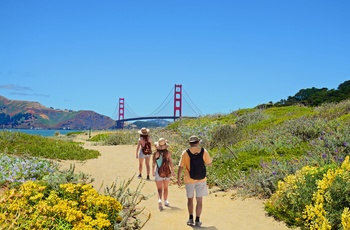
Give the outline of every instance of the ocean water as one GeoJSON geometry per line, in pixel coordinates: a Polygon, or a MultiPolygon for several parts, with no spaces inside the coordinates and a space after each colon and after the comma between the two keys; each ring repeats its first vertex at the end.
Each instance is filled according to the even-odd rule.
{"type": "Polygon", "coordinates": [[[56,132],[58,132],[63,135],[64,135],[71,132],[80,131],[84,131],[82,130],[50,130],[32,129],[0,129],[0,132],[4,130],[8,131],[17,132],[22,132],[28,134],[35,135],[46,136],[44,137],[54,136],[56,132]]]}

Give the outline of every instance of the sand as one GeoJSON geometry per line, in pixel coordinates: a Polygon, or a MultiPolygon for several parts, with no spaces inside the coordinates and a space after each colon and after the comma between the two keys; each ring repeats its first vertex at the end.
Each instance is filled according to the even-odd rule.
{"type": "MultiPolygon", "coordinates": [[[[202,229],[214,230],[218,229],[223,230],[237,229],[238,230],[265,230],[277,230],[290,229],[283,222],[279,222],[268,216],[264,210],[263,200],[251,198],[243,200],[240,198],[233,198],[234,191],[228,192],[219,192],[214,189],[210,190],[210,194],[204,198],[201,220],[203,222],[202,229]]],[[[90,175],[95,179],[93,186],[98,190],[103,185],[111,185],[118,177],[118,181],[126,180],[138,174],[138,161],[135,157],[136,146],[129,145],[111,146],[94,146],[87,142],[84,147],[97,150],[102,154],[97,159],[93,159],[82,162],[67,161],[61,162],[62,168],[69,167],[70,164],[74,163],[76,168],[76,172],[80,171],[90,175]]],[[[169,197],[170,207],[164,207],[164,211],[159,211],[157,203],[156,186],[152,176],[150,181],[139,179],[135,177],[131,185],[136,187],[141,180],[145,183],[142,192],[145,195],[151,195],[150,199],[140,202],[140,207],[146,207],[144,216],[151,212],[151,218],[146,224],[143,229],[149,230],[160,229],[192,229],[197,227],[186,226],[188,216],[185,191],[184,187],[179,187],[175,184],[170,185],[169,190],[169,197]]],[[[144,176],[146,171],[144,166],[144,176]]]]}

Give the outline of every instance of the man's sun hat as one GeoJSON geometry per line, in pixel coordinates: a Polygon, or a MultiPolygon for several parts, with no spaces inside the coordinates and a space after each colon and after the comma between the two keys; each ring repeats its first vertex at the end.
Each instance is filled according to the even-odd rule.
{"type": "Polygon", "coordinates": [[[168,144],[166,139],[162,138],[161,138],[158,140],[159,141],[154,143],[156,148],[159,150],[163,150],[168,148],[169,146],[169,144],[168,144]]]}
{"type": "Polygon", "coordinates": [[[200,140],[197,136],[193,135],[189,138],[189,141],[190,143],[199,142],[200,140]]]}
{"type": "Polygon", "coordinates": [[[142,129],[138,131],[139,134],[144,135],[148,135],[150,131],[150,130],[145,128],[144,126],[143,128],[140,128],[142,129]]]}

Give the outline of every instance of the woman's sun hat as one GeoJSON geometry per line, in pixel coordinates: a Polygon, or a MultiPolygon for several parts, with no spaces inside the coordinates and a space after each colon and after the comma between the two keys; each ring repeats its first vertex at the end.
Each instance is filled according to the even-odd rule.
{"type": "Polygon", "coordinates": [[[169,144],[168,144],[166,139],[162,138],[161,138],[158,140],[159,141],[154,143],[156,148],[159,150],[163,150],[168,148],[169,146],[169,144]]]}
{"type": "Polygon", "coordinates": [[[142,129],[138,131],[139,134],[144,135],[148,135],[150,131],[150,130],[145,128],[144,126],[143,128],[140,128],[142,129]]]}

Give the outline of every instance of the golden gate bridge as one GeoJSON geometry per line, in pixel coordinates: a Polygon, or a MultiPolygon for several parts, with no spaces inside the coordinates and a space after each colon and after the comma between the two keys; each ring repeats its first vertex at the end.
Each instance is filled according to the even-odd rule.
{"type": "Polygon", "coordinates": [[[133,112],[130,107],[126,104],[125,98],[119,98],[118,109],[118,118],[116,122],[117,123],[116,128],[119,129],[124,129],[124,122],[140,120],[159,119],[170,119],[175,120],[186,117],[187,118],[194,118],[203,114],[194,103],[187,93],[188,92],[184,91],[181,84],[175,84],[174,89],[169,93],[167,97],[155,111],[150,114],[146,116],[140,116],[133,112]],[[173,99],[173,115],[157,115],[172,101],[173,99]],[[189,109],[197,115],[195,116],[183,116],[183,98],[189,109]],[[130,113],[133,117],[126,118],[126,112],[130,113]],[[174,92],[173,97],[168,99],[172,92],[174,92]],[[183,97],[183,91],[185,94],[188,97],[183,97]],[[189,102],[192,102],[192,107],[191,105],[189,102]],[[188,98],[189,100],[185,99],[188,98]]]}

